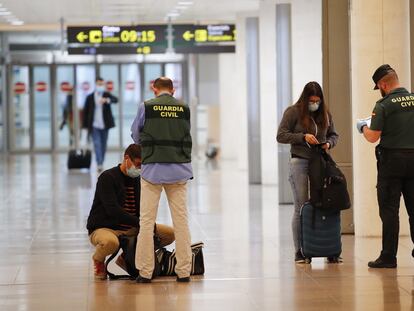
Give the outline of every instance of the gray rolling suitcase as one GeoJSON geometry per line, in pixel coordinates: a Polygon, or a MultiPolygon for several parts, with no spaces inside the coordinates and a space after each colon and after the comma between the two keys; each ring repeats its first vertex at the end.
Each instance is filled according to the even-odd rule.
{"type": "Polygon", "coordinates": [[[300,216],[301,218],[301,227],[302,231],[301,242],[301,250],[303,255],[308,258],[317,257],[339,257],[342,251],[340,217],[340,212],[330,213],[327,214],[320,210],[315,208],[307,201],[302,207],[300,216]]]}

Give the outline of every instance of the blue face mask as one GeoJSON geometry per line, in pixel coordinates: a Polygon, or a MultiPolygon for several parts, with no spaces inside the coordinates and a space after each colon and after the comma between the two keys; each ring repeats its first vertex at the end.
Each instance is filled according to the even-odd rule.
{"type": "Polygon", "coordinates": [[[103,86],[96,86],[96,91],[99,93],[103,93],[105,91],[105,87],[103,86]]]}

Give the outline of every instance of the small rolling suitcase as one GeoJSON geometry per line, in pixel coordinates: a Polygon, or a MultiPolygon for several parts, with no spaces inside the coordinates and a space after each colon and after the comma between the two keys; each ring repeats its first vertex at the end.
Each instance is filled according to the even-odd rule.
{"type": "Polygon", "coordinates": [[[68,154],[68,161],[67,166],[68,164],[68,169],[80,169],[85,168],[89,169],[91,165],[91,150],[87,149],[79,149],[77,150],[73,149],[75,150],[70,150],[68,154]]]}
{"type": "Polygon", "coordinates": [[[322,211],[313,207],[308,201],[302,206],[300,215],[302,232],[301,241],[301,250],[303,255],[308,258],[317,257],[339,257],[342,251],[340,217],[340,212],[326,214],[322,211]]]}

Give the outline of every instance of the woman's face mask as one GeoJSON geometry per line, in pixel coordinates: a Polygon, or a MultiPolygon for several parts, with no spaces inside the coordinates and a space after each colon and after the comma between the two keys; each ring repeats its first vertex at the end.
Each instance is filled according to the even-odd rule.
{"type": "Polygon", "coordinates": [[[311,100],[308,104],[308,108],[310,112],[314,112],[318,110],[320,105],[320,101],[312,102],[311,100]]]}

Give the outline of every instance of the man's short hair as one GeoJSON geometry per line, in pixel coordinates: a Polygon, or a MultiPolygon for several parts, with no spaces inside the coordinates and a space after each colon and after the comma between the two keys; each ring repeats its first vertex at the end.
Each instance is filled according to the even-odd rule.
{"type": "Polygon", "coordinates": [[[124,153],[124,156],[128,156],[132,161],[138,158],[141,158],[141,146],[137,144],[130,144],[126,149],[124,153]]]}
{"type": "Polygon", "coordinates": [[[105,80],[101,77],[100,76],[96,77],[96,80],[94,81],[103,81],[105,80]]]}
{"type": "Polygon", "coordinates": [[[172,90],[173,88],[173,83],[171,79],[167,77],[158,77],[153,83],[153,87],[157,89],[162,90],[163,88],[163,90],[167,89],[168,90],[172,90]]]}

